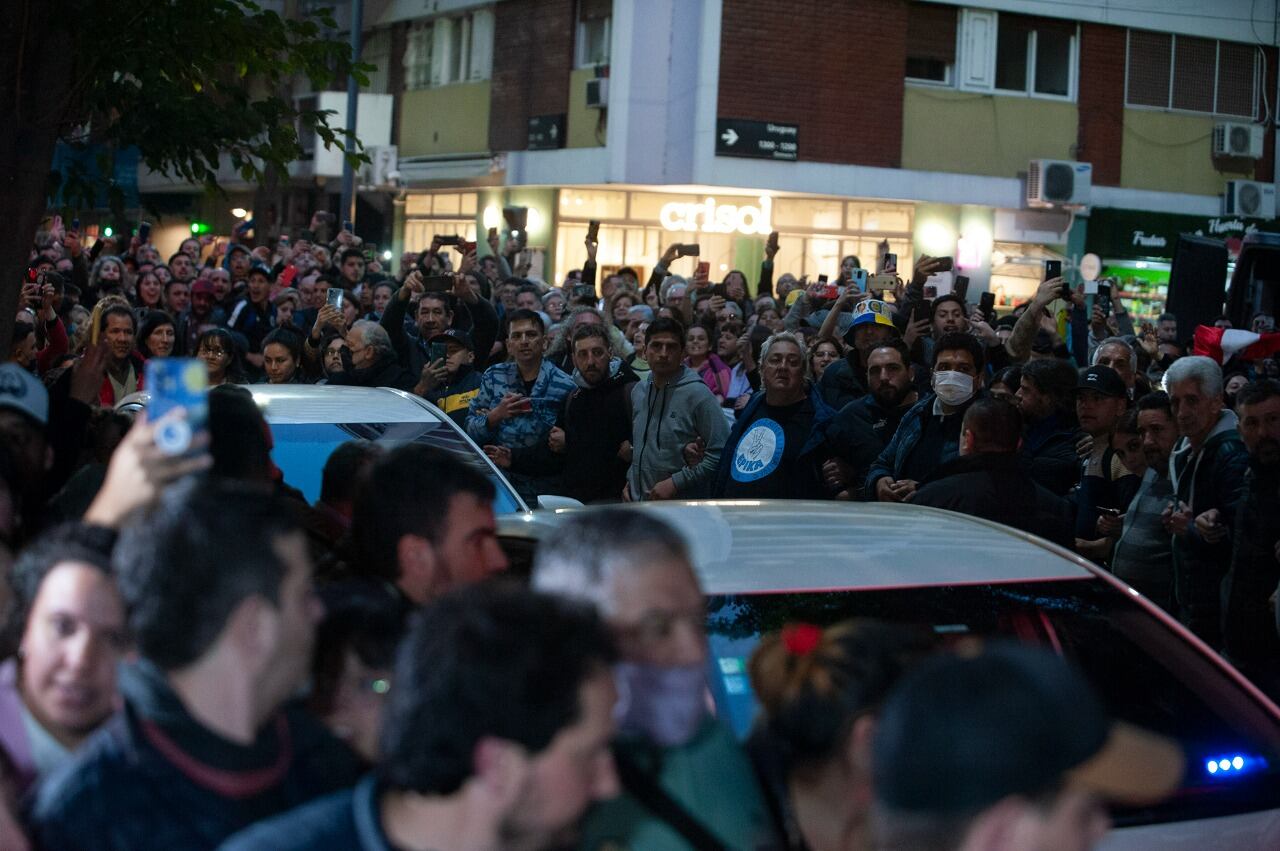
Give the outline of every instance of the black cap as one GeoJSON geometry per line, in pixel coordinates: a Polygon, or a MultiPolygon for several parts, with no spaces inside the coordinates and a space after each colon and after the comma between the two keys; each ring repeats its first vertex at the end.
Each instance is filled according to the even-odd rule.
{"type": "Polygon", "coordinates": [[[1183,756],[1175,742],[1124,724],[1111,723],[1088,683],[1062,659],[1045,650],[1005,643],[992,644],[979,655],[967,657],[944,653],[927,660],[904,677],[881,711],[873,748],[874,785],[878,799],[890,809],[916,813],[957,814],[981,810],[1011,795],[1036,795],[1063,784],[1090,790],[1109,800],[1131,804],[1154,803],[1176,789],[1183,772],[1183,756]]]}
{"type": "Polygon", "coordinates": [[[1094,391],[1103,395],[1119,398],[1126,398],[1128,394],[1127,388],[1117,372],[1110,367],[1102,365],[1095,365],[1085,370],[1080,374],[1077,385],[1077,391],[1086,390],[1094,391]]]}
{"type": "Polygon", "coordinates": [[[428,342],[431,343],[442,342],[446,343],[451,342],[463,346],[468,350],[474,352],[474,345],[470,335],[465,331],[454,328],[450,328],[431,337],[428,342]]]}

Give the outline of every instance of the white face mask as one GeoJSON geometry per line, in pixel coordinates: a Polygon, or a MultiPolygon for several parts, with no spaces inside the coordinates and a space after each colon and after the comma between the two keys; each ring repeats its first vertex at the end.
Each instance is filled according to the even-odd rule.
{"type": "Polygon", "coordinates": [[[961,405],[969,401],[974,395],[974,378],[965,373],[957,371],[938,371],[933,374],[932,385],[939,399],[945,404],[953,407],[961,405]]]}

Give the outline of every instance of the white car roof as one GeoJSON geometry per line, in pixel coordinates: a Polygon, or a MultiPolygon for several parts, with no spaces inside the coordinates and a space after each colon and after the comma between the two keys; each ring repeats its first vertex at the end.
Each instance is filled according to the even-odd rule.
{"type": "MultiPolygon", "coordinates": [[[[775,501],[695,501],[628,505],[625,509],[651,511],[680,530],[687,542],[706,594],[725,594],[870,589],[1092,578],[1096,569],[1065,549],[1019,531],[962,514],[919,506],[874,503],[775,501]]],[[[498,531],[501,536],[547,538],[564,519],[587,508],[534,512],[500,518],[498,531]]]]}
{"type": "MultiPolygon", "coordinates": [[[[349,386],[309,385],[302,384],[288,385],[250,384],[241,386],[252,393],[255,401],[263,410],[268,421],[275,424],[421,422],[441,422],[445,416],[432,406],[418,402],[412,395],[390,388],[369,388],[349,386]]],[[[149,401],[149,395],[144,391],[125,398],[119,405],[141,404],[145,406],[149,401]]]]}

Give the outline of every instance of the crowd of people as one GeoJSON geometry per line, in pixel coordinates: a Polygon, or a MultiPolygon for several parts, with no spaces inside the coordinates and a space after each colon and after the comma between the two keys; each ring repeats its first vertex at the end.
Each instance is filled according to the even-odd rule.
{"type": "Polygon", "coordinates": [[[1106,803],[1153,804],[1179,785],[1183,758],[1174,743],[1112,724],[1079,673],[1048,651],[941,637],[877,620],[791,625],[763,639],[749,666],[761,713],[744,744],[707,709],[706,607],[683,536],[646,512],[604,506],[574,515],[538,546],[528,583],[514,578],[496,534],[493,481],[442,449],[352,440],[325,460],[320,499],[310,506],[272,464],[270,431],[244,383],[314,383],[397,388],[429,399],[471,436],[528,502],[549,493],[595,503],[714,497],[880,501],[961,511],[1031,532],[1099,563],[1171,613],[1273,695],[1280,694],[1280,644],[1274,602],[1280,566],[1280,360],[1198,356],[1171,315],[1136,329],[1118,297],[1108,312],[1056,277],[1010,315],[997,318],[954,293],[925,299],[926,283],[947,259],[920,257],[909,278],[863,288],[860,258],[844,258],[834,284],[775,274],[776,234],[754,283],[740,270],[713,284],[694,257],[692,276],[672,272],[689,250],[671,245],[645,281],[627,267],[600,278],[590,238],[584,265],[556,287],[530,277],[521,242],[488,233],[488,251],[444,237],[390,271],[321,213],[306,231],[268,243],[188,239],[166,263],[142,237],[92,243],[52,216],[37,234],[9,361],[0,372],[0,529],[7,600],[5,663],[0,668],[0,847],[8,848],[797,849],[1087,848],[1107,830],[1106,803]],[[158,423],[113,408],[143,386],[147,360],[184,355],[204,361],[209,379],[207,435],[179,456],[157,446],[158,423]]]}

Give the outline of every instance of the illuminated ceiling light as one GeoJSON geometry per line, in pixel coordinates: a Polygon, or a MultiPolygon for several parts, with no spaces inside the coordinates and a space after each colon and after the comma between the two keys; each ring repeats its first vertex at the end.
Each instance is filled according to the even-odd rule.
{"type": "Polygon", "coordinates": [[[484,210],[482,218],[483,226],[487,229],[496,228],[500,226],[502,222],[502,217],[501,212],[497,206],[493,205],[488,205],[484,210]]]}
{"type": "Polygon", "coordinates": [[[248,215],[248,211],[241,207],[231,208],[231,214],[235,217],[239,219],[245,219],[248,215]]]}

